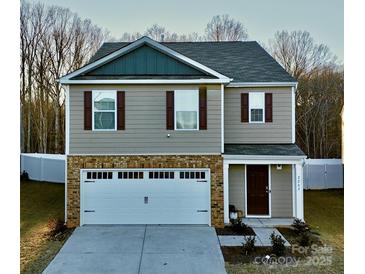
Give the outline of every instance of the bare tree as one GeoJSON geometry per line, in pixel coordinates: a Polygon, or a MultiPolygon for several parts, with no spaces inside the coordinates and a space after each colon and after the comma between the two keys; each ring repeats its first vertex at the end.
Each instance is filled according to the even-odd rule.
{"type": "Polygon", "coordinates": [[[129,42],[135,41],[136,40],[142,37],[142,34],[138,32],[132,33],[125,32],[120,39],[120,41],[129,42]]]}
{"type": "Polygon", "coordinates": [[[27,139],[22,149],[27,152],[43,152],[62,153],[64,144],[64,91],[57,81],[63,75],[84,65],[100,46],[104,39],[108,38],[108,32],[92,24],[90,20],[83,20],[67,9],[54,6],[47,6],[40,4],[29,3],[24,1],[21,5],[21,46],[21,64],[20,68],[21,88],[21,109],[23,120],[24,133],[23,142],[27,139]]]}
{"type": "Polygon", "coordinates": [[[154,40],[162,42],[174,42],[178,41],[179,37],[179,36],[177,33],[173,32],[172,33],[167,30],[166,29],[165,27],[155,24],[145,30],[145,35],[149,37],[154,40]]]}
{"type": "Polygon", "coordinates": [[[280,31],[275,34],[275,38],[270,40],[268,50],[272,55],[292,76],[298,80],[298,87],[296,95],[296,139],[298,144],[308,156],[314,158],[339,157],[341,150],[341,117],[340,115],[343,104],[343,71],[336,63],[336,57],[332,55],[328,47],[323,44],[316,44],[313,39],[307,31],[296,31],[290,32],[284,31],[280,31]]]}
{"type": "Polygon", "coordinates": [[[279,61],[287,71],[297,79],[298,79],[303,75],[313,73],[326,67],[333,67],[336,62],[336,57],[333,56],[327,46],[323,44],[316,44],[308,31],[295,31],[289,32],[284,30],[276,32],[274,38],[269,40],[269,45],[268,49],[272,56],[279,61]]]}
{"type": "Polygon", "coordinates": [[[229,17],[226,13],[225,15],[218,15],[214,16],[208,24],[207,24],[205,32],[206,32],[206,39],[210,41],[242,41],[247,40],[248,36],[246,29],[242,23],[234,19],[229,17]]]}
{"type": "Polygon", "coordinates": [[[154,40],[158,41],[162,41],[162,40],[166,39],[166,38],[169,34],[166,30],[166,28],[162,26],[160,26],[156,24],[155,24],[145,30],[145,35],[149,37],[154,40]]]}
{"type": "Polygon", "coordinates": [[[204,36],[199,35],[199,33],[195,32],[187,34],[183,34],[178,37],[178,41],[181,42],[197,42],[204,41],[206,40],[204,36]]]}

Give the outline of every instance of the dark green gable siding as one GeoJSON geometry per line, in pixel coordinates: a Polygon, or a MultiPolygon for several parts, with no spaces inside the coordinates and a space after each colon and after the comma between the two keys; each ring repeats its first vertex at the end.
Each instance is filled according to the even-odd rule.
{"type": "Polygon", "coordinates": [[[204,76],[204,73],[187,65],[152,48],[148,46],[144,45],[116,59],[93,70],[85,74],[88,76],[97,76],[106,75],[110,76],[115,75],[171,75],[204,76]]]}

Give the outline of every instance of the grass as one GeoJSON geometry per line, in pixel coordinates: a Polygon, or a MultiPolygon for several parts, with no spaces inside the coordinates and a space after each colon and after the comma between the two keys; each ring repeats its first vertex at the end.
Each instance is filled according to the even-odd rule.
{"type": "Polygon", "coordinates": [[[20,267],[21,273],[41,273],[44,269],[57,253],[70,233],[68,230],[66,235],[58,239],[49,236],[50,229],[47,225],[50,218],[64,219],[64,184],[60,184],[41,182],[26,181],[20,183],[20,241],[20,267]]]}
{"type": "MultiPolygon", "coordinates": [[[[332,247],[332,253],[325,255],[301,258],[297,266],[264,265],[264,264],[259,265],[252,263],[241,263],[233,264],[226,261],[226,269],[228,274],[255,273],[333,273],[344,273],[344,260],[343,256],[344,248],[344,203],[343,190],[313,190],[311,191],[305,191],[304,195],[305,203],[305,220],[311,227],[314,232],[319,234],[321,241],[326,245],[332,247]],[[320,263],[330,259],[322,265],[320,263]],[[314,261],[318,259],[320,261],[314,261]]],[[[289,241],[295,238],[289,229],[286,234],[285,230],[280,230],[289,241]]]]}

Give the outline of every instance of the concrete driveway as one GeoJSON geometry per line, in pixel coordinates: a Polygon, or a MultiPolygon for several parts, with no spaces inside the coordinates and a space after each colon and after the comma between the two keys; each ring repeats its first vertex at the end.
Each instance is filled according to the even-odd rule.
{"type": "Polygon", "coordinates": [[[201,274],[206,273],[226,273],[223,258],[214,228],[206,226],[174,225],[89,225],[77,228],[57,255],[43,273],[101,273],[105,274],[110,273],[143,273],[182,273],[186,274],[193,273],[201,274]]]}

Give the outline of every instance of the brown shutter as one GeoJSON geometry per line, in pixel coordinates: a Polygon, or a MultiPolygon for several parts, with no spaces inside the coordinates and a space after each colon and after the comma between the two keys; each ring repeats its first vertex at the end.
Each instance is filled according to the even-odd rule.
{"type": "Polygon", "coordinates": [[[92,92],[90,91],[85,91],[84,94],[84,130],[92,130],[92,92]]]}
{"type": "Polygon", "coordinates": [[[265,122],[272,122],[273,119],[272,114],[272,93],[265,93],[265,122]]]}
{"type": "Polygon", "coordinates": [[[174,91],[166,91],[166,129],[169,130],[174,130],[174,91]]]}
{"type": "Polygon", "coordinates": [[[207,128],[207,88],[205,87],[200,87],[199,90],[199,129],[202,130],[206,130],[207,128]]]}
{"type": "Polygon", "coordinates": [[[117,130],[125,130],[125,92],[123,91],[118,91],[117,94],[117,130]]]}
{"type": "Polygon", "coordinates": [[[241,93],[241,122],[248,122],[249,112],[249,97],[248,93],[241,93]]]}

